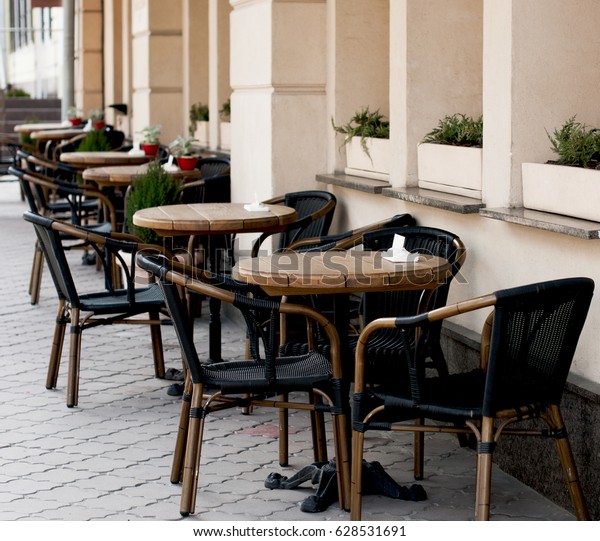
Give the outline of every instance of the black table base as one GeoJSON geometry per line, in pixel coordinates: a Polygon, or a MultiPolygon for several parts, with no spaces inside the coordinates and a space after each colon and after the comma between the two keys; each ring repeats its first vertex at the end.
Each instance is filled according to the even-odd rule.
{"type": "MultiPolygon", "coordinates": [[[[308,481],[317,486],[315,494],[310,496],[302,503],[301,508],[302,512],[314,513],[321,512],[327,509],[330,505],[338,500],[337,474],[334,460],[327,462],[317,462],[303,468],[293,476],[288,478],[277,473],[270,473],[265,482],[265,487],[272,489],[293,489],[308,481]]],[[[421,485],[414,484],[409,487],[401,486],[391,477],[385,471],[379,462],[368,462],[363,459],[363,494],[381,494],[391,498],[409,501],[422,501],[427,499],[427,494],[421,485]]]]}

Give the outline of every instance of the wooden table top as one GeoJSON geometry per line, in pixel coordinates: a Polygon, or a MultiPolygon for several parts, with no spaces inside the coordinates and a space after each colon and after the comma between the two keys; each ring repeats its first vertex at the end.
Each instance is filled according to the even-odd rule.
{"type": "Polygon", "coordinates": [[[25,123],[19,124],[14,127],[14,131],[18,133],[30,133],[34,131],[48,130],[61,129],[66,129],[70,127],[70,123],[68,126],[66,123],[58,122],[50,122],[46,123],[36,122],[32,122],[30,123],[25,123]]]}
{"type": "Polygon", "coordinates": [[[60,155],[60,160],[80,168],[99,167],[110,165],[139,165],[151,161],[155,157],[149,156],[130,155],[126,152],[112,151],[91,151],[87,152],[65,152],[60,155]]]}
{"type": "Polygon", "coordinates": [[[42,141],[53,141],[58,140],[69,139],[78,135],[86,134],[81,128],[62,128],[60,129],[54,129],[38,130],[30,132],[30,137],[35,140],[42,141]]]}
{"type": "Polygon", "coordinates": [[[185,204],[155,207],[139,210],[133,215],[133,222],[136,226],[151,228],[160,235],[167,236],[206,234],[224,234],[260,232],[278,232],[284,230],[286,226],[295,221],[296,213],[294,209],[283,205],[267,205],[268,210],[255,212],[246,210],[243,203],[199,203],[197,204],[185,204]]]}
{"type": "MultiPolygon", "coordinates": [[[[83,175],[84,180],[93,181],[101,187],[117,187],[128,186],[147,171],[148,163],[140,165],[120,165],[88,168],[84,170],[83,175]]],[[[182,179],[186,181],[199,179],[201,176],[199,169],[195,169],[191,171],[167,171],[175,179],[182,179]]]]}
{"type": "Polygon", "coordinates": [[[267,294],[276,296],[287,295],[327,294],[386,291],[390,290],[433,289],[446,280],[452,269],[447,260],[433,256],[420,255],[406,262],[392,262],[384,258],[382,252],[351,250],[345,251],[311,252],[304,253],[292,252],[279,253],[240,260],[233,269],[233,277],[240,281],[260,286],[267,294]]]}

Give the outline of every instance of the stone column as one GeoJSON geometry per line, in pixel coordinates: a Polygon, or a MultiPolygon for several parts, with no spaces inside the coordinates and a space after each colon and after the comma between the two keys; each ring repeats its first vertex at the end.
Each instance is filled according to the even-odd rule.
{"type": "Polygon", "coordinates": [[[231,86],[233,90],[231,105],[232,198],[236,201],[251,200],[255,196],[262,198],[291,191],[315,188],[315,171],[326,171],[327,132],[331,129],[326,106],[326,71],[324,50],[326,50],[326,2],[317,0],[292,2],[280,0],[231,0],[233,11],[231,17],[231,86]]]}
{"type": "Polygon", "coordinates": [[[132,134],[134,134],[150,124],[162,124],[161,142],[167,143],[178,135],[187,134],[187,123],[183,122],[184,115],[187,105],[183,99],[183,55],[182,32],[182,0],[171,0],[167,3],[160,0],[132,0],[131,22],[132,40],[132,118],[132,134]]]}

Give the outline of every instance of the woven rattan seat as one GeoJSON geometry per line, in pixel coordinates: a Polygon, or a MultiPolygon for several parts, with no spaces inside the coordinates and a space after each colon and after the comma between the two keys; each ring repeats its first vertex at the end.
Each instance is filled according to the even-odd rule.
{"type": "Polygon", "coordinates": [[[23,218],[34,226],[41,249],[47,262],[58,294],[59,304],[46,384],[47,389],[56,388],[63,342],[67,324],[70,330],[70,343],[67,406],[72,407],[78,404],[80,363],[81,357],[81,337],[84,330],[102,325],[109,325],[121,323],[150,324],[155,373],[156,377],[164,377],[164,362],[160,329],[161,322],[160,313],[165,307],[160,287],[155,283],[145,287],[136,287],[135,256],[139,248],[161,251],[160,247],[140,244],[135,237],[114,233],[104,235],[26,211],[23,218]],[[63,243],[64,236],[77,239],[94,251],[104,272],[102,276],[104,289],[80,295],[70,270],[63,243]],[[120,266],[125,276],[125,286],[121,288],[120,266]],[[149,315],[148,319],[133,318],[145,313],[149,315]],[[129,253],[129,262],[124,260],[129,253]],[[117,259],[122,265],[116,264],[117,259]]]}
{"type": "Polygon", "coordinates": [[[180,513],[185,516],[194,513],[205,419],[211,412],[237,406],[245,408],[259,406],[273,407],[286,410],[291,408],[332,413],[333,419],[334,445],[338,478],[338,491],[340,506],[347,509],[349,504],[349,482],[346,416],[348,403],[342,395],[340,344],[335,328],[324,316],[305,306],[254,297],[255,288],[246,284],[239,284],[227,276],[214,276],[196,267],[179,272],[180,265],[161,257],[143,253],[138,256],[138,265],[159,278],[169,312],[181,346],[188,373],[186,380],[179,428],[173,461],[171,482],[183,481],[180,513]],[[240,311],[246,322],[250,357],[245,360],[234,360],[215,363],[201,362],[193,340],[192,326],[184,297],[190,292],[231,304],[240,311]],[[330,359],[315,351],[302,356],[282,358],[277,356],[277,329],[281,314],[293,314],[305,317],[309,321],[322,327],[330,341],[330,359]],[[306,390],[322,399],[316,404],[311,401],[288,400],[287,394],[295,391],[303,391],[299,396],[306,396],[306,390]]]}
{"type": "Polygon", "coordinates": [[[519,436],[550,436],[555,441],[576,515],[580,520],[589,518],[564,422],[560,410],[560,402],[575,350],[592,298],[594,282],[587,278],[570,278],[504,290],[411,317],[383,318],[372,321],[362,332],[357,345],[353,407],[352,519],[361,519],[362,468],[364,433],[373,430],[403,430],[421,434],[426,431],[473,434],[477,441],[476,519],[489,519],[493,451],[503,433],[519,436]],[[425,369],[427,335],[446,318],[485,308],[493,308],[481,336],[481,368],[432,377],[425,369]],[[401,339],[405,338],[403,372],[375,385],[366,384],[370,337],[382,329],[395,329],[401,339]],[[520,422],[542,419],[550,429],[536,431],[535,426],[519,427],[520,422]],[[416,330],[420,340],[413,341],[416,330]],[[414,419],[423,420],[416,425],[414,419]]]}

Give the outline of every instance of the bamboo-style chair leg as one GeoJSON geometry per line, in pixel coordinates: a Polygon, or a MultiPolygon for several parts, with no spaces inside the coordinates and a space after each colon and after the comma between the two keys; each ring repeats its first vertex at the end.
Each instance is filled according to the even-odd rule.
{"type": "Polygon", "coordinates": [[[564,476],[576,515],[578,520],[590,520],[590,516],[580,482],[570,443],[559,406],[553,405],[549,410],[550,423],[556,434],[555,439],[556,447],[560,458],[564,476]]]}
{"type": "MultiPolygon", "coordinates": [[[[311,427],[313,443],[314,461],[317,462],[327,462],[328,458],[327,445],[325,429],[324,416],[322,412],[316,411],[310,411],[311,421],[311,427]]],[[[311,393],[311,400],[316,404],[321,400],[319,396],[311,393]]]]}
{"type": "Polygon", "coordinates": [[[81,340],[81,334],[82,330],[79,323],[80,319],[80,313],[79,309],[71,308],[71,315],[70,347],[69,358],[69,370],[68,377],[67,400],[67,407],[72,407],[78,405],[79,370],[80,366],[81,340]]]}
{"type": "Polygon", "coordinates": [[[494,438],[494,428],[493,419],[488,417],[483,417],[481,429],[481,439],[478,443],[476,486],[475,518],[479,521],[485,521],[489,520],[490,510],[490,500],[492,469],[493,450],[495,445],[494,438]]]}
{"type": "Polygon", "coordinates": [[[183,396],[182,397],[180,417],[173,457],[170,481],[174,484],[181,482],[188,430],[189,422],[189,417],[192,398],[192,386],[191,379],[188,372],[185,379],[183,396]]]}
{"type": "Polygon", "coordinates": [[[201,452],[202,440],[204,425],[204,416],[202,412],[203,390],[203,384],[193,384],[192,397],[189,420],[189,428],[187,438],[183,471],[181,503],[180,506],[180,515],[185,516],[195,513],[195,508],[201,452]]]}
{"type": "Polygon", "coordinates": [[[155,377],[163,379],[165,376],[165,371],[163,347],[159,313],[157,312],[152,312],[148,314],[151,321],[156,321],[159,323],[151,323],[150,328],[152,344],[152,350],[154,363],[155,377]]]}
{"type": "Polygon", "coordinates": [[[351,483],[351,494],[350,498],[351,510],[351,520],[356,521],[361,521],[362,503],[362,469],[363,455],[364,433],[355,431],[352,435],[352,460],[351,483]]]}
{"type": "MultiPolygon", "coordinates": [[[[279,410],[279,464],[282,466],[288,466],[289,448],[289,436],[288,432],[289,428],[289,414],[287,409],[283,408],[279,410]]],[[[287,401],[288,395],[280,395],[279,399],[283,401],[287,401]]]]}
{"type": "MultiPolygon", "coordinates": [[[[424,432],[415,431],[413,434],[414,472],[414,479],[419,480],[423,479],[424,473],[424,432]]],[[[424,419],[415,419],[415,425],[422,426],[424,423],[424,419]]]]}
{"type": "Polygon", "coordinates": [[[39,295],[40,291],[44,260],[43,253],[38,243],[36,243],[29,286],[30,302],[32,305],[36,305],[39,301],[39,295]]]}
{"type": "Polygon", "coordinates": [[[65,308],[65,299],[59,301],[59,304],[52,345],[46,383],[46,388],[51,389],[55,388],[57,384],[58,375],[64,340],[67,320],[65,308]]]}

